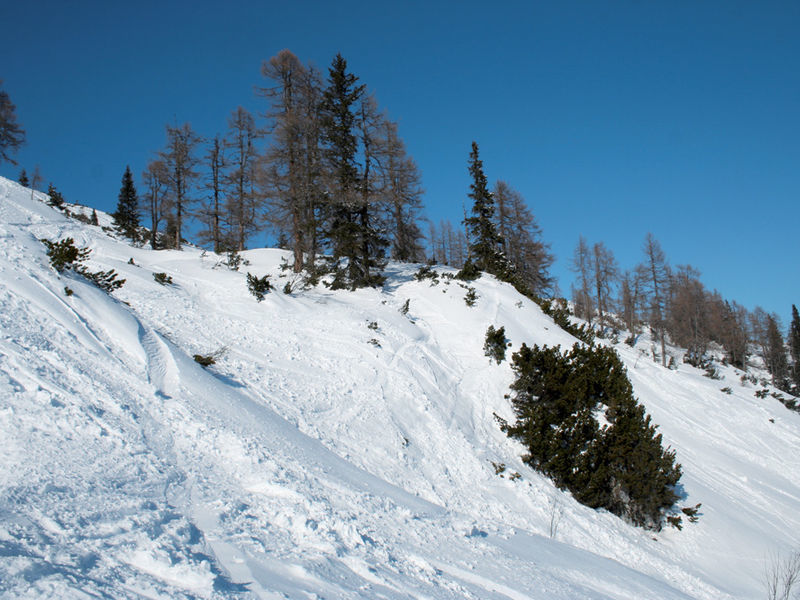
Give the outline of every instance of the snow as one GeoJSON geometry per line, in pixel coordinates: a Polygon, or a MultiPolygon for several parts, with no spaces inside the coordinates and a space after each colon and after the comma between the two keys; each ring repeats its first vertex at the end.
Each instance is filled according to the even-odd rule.
{"type": "Polygon", "coordinates": [[[520,461],[522,447],[500,432],[495,416],[513,418],[507,395],[513,375],[507,361],[498,366],[482,354],[487,326],[504,326],[514,352],[522,343],[570,346],[576,341],[513,289],[486,276],[473,283],[479,298],[471,309],[464,301],[465,287],[455,280],[415,281],[415,265],[390,264],[383,290],[331,291],[324,287],[281,292],[293,276],[280,268],[288,253],[269,249],[249,250],[239,273],[227,269],[222,258],[195,248],[158,252],[130,246],[99,228],[69,219],[17,184],[0,178],[0,482],[0,596],[71,598],[631,598],[752,598],[762,595],[766,557],[795,548],[800,524],[800,417],[771,397],[758,398],[729,366],[715,382],[687,364],[669,371],[642,354],[650,342],[617,346],[638,396],[683,464],[683,505],[702,503],[700,522],[656,533],[631,527],[610,514],[582,507],[520,461]],[[111,296],[79,278],[54,272],[39,239],[70,237],[91,249],[90,269],[116,269],[128,282],[111,296]],[[245,273],[270,274],[275,288],[260,304],[247,292],[245,273]],[[219,355],[206,371],[191,355],[219,355]],[[175,284],[163,286],[152,279],[158,271],[170,274],[175,284]],[[555,537],[549,535],[554,512],[561,515],[555,537]],[[506,465],[502,478],[493,463],[506,465]]]}

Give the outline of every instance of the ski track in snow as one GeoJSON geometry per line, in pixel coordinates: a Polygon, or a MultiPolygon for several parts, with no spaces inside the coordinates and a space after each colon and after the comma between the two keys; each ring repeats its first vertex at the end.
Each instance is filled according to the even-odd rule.
{"type": "Polygon", "coordinates": [[[687,365],[670,372],[642,357],[639,348],[618,347],[640,398],[683,463],[686,504],[703,503],[699,523],[655,533],[632,528],[609,514],[580,506],[520,461],[521,446],[500,432],[493,416],[513,417],[505,395],[513,376],[507,361],[495,366],[481,352],[486,327],[504,325],[514,351],[523,343],[569,347],[574,341],[528,300],[487,276],[471,284],[479,293],[475,308],[465,306],[466,287],[455,281],[414,281],[415,266],[390,264],[385,289],[336,293],[320,287],[283,295],[282,251],[257,249],[243,254],[251,263],[232,273],[215,255],[194,250],[158,252],[132,247],[60,214],[12,182],[0,178],[0,439],[5,455],[0,474],[0,596],[78,598],[444,598],[506,599],[551,598],[748,598],[760,596],[765,555],[791,548],[800,527],[800,419],[771,398],[757,399],[729,367],[722,372],[726,381],[711,381],[687,365]],[[128,282],[111,297],[78,278],[53,272],[39,238],[59,239],[67,236],[92,249],[91,268],[116,269],[128,282]],[[276,289],[259,304],[247,292],[243,273],[271,274],[276,289]],[[218,354],[218,362],[206,371],[191,359],[192,354],[218,354]],[[553,508],[564,511],[555,540],[547,537],[553,508]],[[167,272],[176,283],[164,287],[152,280],[155,272],[167,272]],[[492,462],[506,464],[506,478],[495,474],[492,462]],[[718,391],[726,384],[734,388],[733,396],[718,391]]]}

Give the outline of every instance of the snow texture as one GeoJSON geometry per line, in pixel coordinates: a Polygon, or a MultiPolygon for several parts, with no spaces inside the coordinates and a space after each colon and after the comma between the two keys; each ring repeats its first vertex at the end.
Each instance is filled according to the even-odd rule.
{"type": "Polygon", "coordinates": [[[757,398],[732,368],[722,368],[723,381],[711,380],[692,367],[666,370],[648,356],[649,341],[617,346],[638,396],[683,464],[683,506],[702,502],[700,522],[657,534],[632,527],[608,513],[583,507],[521,462],[522,447],[502,434],[494,416],[513,418],[507,394],[513,376],[507,361],[498,366],[482,353],[487,326],[504,327],[514,352],[523,343],[571,346],[574,341],[534,304],[489,276],[472,283],[479,297],[472,309],[464,303],[465,287],[448,279],[415,281],[415,265],[390,264],[384,288],[333,292],[322,286],[285,294],[280,291],[294,276],[279,267],[289,254],[271,249],[248,250],[240,273],[226,268],[222,257],[194,248],[158,252],[132,247],[100,227],[82,224],[45,205],[42,195],[0,178],[0,548],[0,596],[11,598],[155,598],[718,599],[762,597],[765,560],[796,547],[800,524],[800,417],[771,397],[757,398]],[[116,269],[128,282],[111,296],[75,275],[55,273],[39,240],[69,237],[92,250],[89,269],[116,269]],[[245,272],[270,275],[277,288],[258,304],[246,289],[245,272]],[[191,356],[217,353],[217,364],[202,369],[191,356]],[[161,286],[152,277],[165,271],[175,283],[161,286]]]}

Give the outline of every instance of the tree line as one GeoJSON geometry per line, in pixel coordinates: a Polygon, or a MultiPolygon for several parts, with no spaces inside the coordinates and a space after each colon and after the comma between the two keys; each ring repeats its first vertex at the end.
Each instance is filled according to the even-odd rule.
{"type": "Polygon", "coordinates": [[[648,325],[661,349],[654,352],[667,367],[666,341],[687,349],[684,361],[699,366],[706,364],[712,343],[721,346],[727,362],[746,372],[749,358],[754,355],[760,357],[775,386],[796,395],[800,394],[800,319],[796,306],[792,305],[792,319],[787,337],[783,337],[781,321],[778,315],[757,307],[751,311],[734,301],[726,299],[717,291],[709,291],[701,281],[699,271],[690,265],[671,266],[658,240],[649,232],[642,243],[642,261],[632,269],[622,270],[610,249],[601,242],[591,244],[581,235],[572,255],[571,268],[576,276],[571,295],[576,316],[588,322],[601,335],[626,329],[631,334],[630,343],[648,325]]]}

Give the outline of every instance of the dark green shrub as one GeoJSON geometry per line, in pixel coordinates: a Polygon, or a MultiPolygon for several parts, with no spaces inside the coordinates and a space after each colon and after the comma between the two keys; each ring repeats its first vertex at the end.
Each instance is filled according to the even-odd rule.
{"type": "Polygon", "coordinates": [[[55,242],[45,239],[41,239],[42,243],[47,247],[47,254],[50,259],[51,265],[59,272],[63,272],[69,270],[74,270],[89,257],[90,251],[88,248],[79,248],[75,246],[73,238],[69,237],[55,242]]]}
{"type": "Polygon", "coordinates": [[[248,272],[247,275],[247,282],[249,291],[255,296],[258,302],[262,302],[266,294],[271,290],[271,284],[269,281],[269,274],[259,278],[248,272]]]}
{"type": "Polygon", "coordinates": [[[478,296],[476,291],[474,287],[469,287],[465,296],[464,299],[467,306],[472,307],[474,306],[477,300],[478,296]]]}
{"type": "Polygon", "coordinates": [[[570,314],[566,301],[562,299],[544,300],[534,299],[539,305],[543,312],[552,318],[555,324],[575,337],[589,345],[594,344],[594,333],[590,327],[586,324],[578,325],[572,323],[569,318],[570,314]]]}
{"type": "Polygon", "coordinates": [[[125,279],[117,279],[118,275],[113,268],[107,271],[91,272],[83,264],[87,259],[90,253],[90,249],[76,247],[72,238],[68,237],[55,243],[46,239],[41,240],[47,248],[47,254],[53,267],[59,272],[64,272],[70,270],[84,277],[109,293],[121,287],[125,283],[125,279]]]}
{"type": "Polygon", "coordinates": [[[523,347],[511,357],[516,379],[512,386],[512,402],[517,419],[513,425],[504,425],[504,431],[524,443],[528,452],[522,459],[532,467],[550,477],[560,489],[568,489],[579,502],[594,508],[604,508],[636,525],[659,530],[678,499],[675,487],[681,476],[680,465],[675,464],[675,452],[661,446],[662,437],[635,398],[622,362],[612,348],[576,345],[563,355],[559,348],[523,347]],[[601,413],[607,423],[600,427],[596,414],[601,413]]]}
{"type": "Polygon", "coordinates": [[[483,347],[485,355],[491,358],[499,365],[505,358],[508,341],[505,336],[504,326],[497,329],[490,325],[486,332],[484,347],[483,347]]]}
{"type": "Polygon", "coordinates": [[[469,258],[464,264],[462,268],[458,272],[454,277],[463,281],[472,281],[477,279],[481,276],[481,272],[475,263],[474,264],[469,258]]]}
{"type": "Polygon", "coordinates": [[[430,279],[435,280],[439,278],[439,273],[432,269],[430,265],[423,265],[417,271],[414,276],[417,281],[422,281],[426,279],[430,279]]]}

